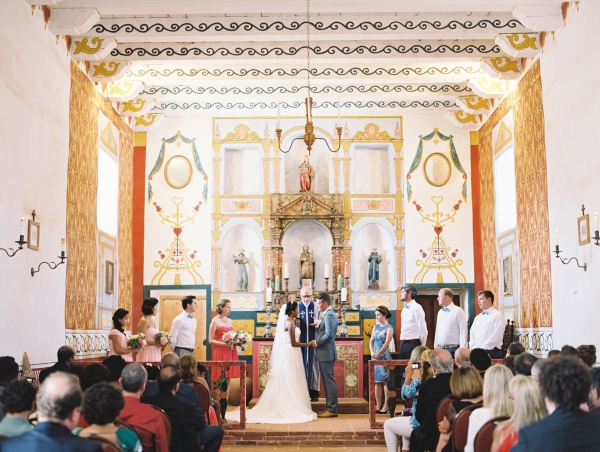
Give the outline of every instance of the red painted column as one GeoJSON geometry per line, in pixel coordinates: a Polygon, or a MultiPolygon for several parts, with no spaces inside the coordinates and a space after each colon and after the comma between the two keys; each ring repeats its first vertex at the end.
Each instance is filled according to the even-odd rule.
{"type": "Polygon", "coordinates": [[[145,167],[146,161],[146,132],[134,132],[134,139],[132,201],[132,297],[132,332],[137,333],[137,324],[142,316],[141,309],[143,301],[143,279],[144,257],[144,225],[146,197],[146,171],[145,167]]]}
{"type": "MultiPolygon", "coordinates": [[[[483,246],[482,244],[481,211],[480,180],[479,161],[479,135],[478,131],[470,132],[471,164],[471,176],[472,192],[473,214],[473,241],[474,263],[474,278],[475,292],[486,289],[484,285],[483,246]]],[[[481,310],[477,302],[475,304],[475,315],[479,314],[481,310]]]]}

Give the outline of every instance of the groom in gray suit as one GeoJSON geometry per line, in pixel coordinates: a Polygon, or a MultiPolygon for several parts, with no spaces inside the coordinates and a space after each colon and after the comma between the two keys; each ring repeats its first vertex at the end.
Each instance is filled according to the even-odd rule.
{"type": "Polygon", "coordinates": [[[317,330],[316,339],[311,341],[311,345],[316,348],[316,360],[318,363],[321,376],[323,380],[326,397],[327,406],[327,410],[318,414],[318,417],[323,417],[325,418],[338,416],[338,393],[337,386],[334,375],[334,363],[337,359],[337,353],[335,345],[335,340],[338,324],[338,319],[330,305],[330,296],[326,293],[321,293],[317,298],[317,303],[322,314],[322,318],[317,330]]]}

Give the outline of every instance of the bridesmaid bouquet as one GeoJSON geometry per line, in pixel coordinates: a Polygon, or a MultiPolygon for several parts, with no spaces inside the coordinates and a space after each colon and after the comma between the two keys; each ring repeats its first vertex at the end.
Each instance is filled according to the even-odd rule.
{"type": "Polygon", "coordinates": [[[241,330],[237,332],[237,341],[240,343],[242,351],[245,351],[247,347],[247,344],[252,341],[252,335],[251,335],[246,331],[241,330]]]}
{"type": "Polygon", "coordinates": [[[239,334],[235,331],[229,331],[225,333],[224,333],[222,337],[222,342],[223,342],[231,348],[232,350],[237,340],[237,334],[239,334]]]}
{"type": "Polygon", "coordinates": [[[127,346],[128,344],[129,348],[136,349],[140,349],[146,345],[145,335],[142,333],[138,333],[140,334],[130,336],[130,337],[127,341],[127,346]]]}
{"type": "Polygon", "coordinates": [[[167,345],[171,346],[172,339],[169,333],[163,331],[156,333],[155,338],[156,344],[161,347],[161,350],[164,351],[164,350],[167,345]]]}

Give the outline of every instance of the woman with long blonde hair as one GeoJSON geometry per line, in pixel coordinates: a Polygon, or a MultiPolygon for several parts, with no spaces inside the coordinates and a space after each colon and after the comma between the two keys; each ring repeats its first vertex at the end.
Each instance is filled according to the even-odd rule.
{"type": "Polygon", "coordinates": [[[494,439],[491,450],[493,452],[509,452],[513,445],[517,442],[519,430],[544,418],[547,414],[547,410],[543,401],[538,381],[532,377],[518,375],[509,382],[509,389],[510,397],[513,403],[513,413],[509,420],[501,423],[497,426],[494,432],[494,439]]]}
{"type": "Polygon", "coordinates": [[[483,387],[483,407],[479,409],[474,410],[469,418],[468,437],[465,452],[474,452],[474,440],[480,428],[489,420],[500,416],[505,417],[512,415],[512,403],[509,396],[509,383],[513,376],[512,371],[507,367],[501,364],[497,364],[490,367],[486,372],[483,387]]]}

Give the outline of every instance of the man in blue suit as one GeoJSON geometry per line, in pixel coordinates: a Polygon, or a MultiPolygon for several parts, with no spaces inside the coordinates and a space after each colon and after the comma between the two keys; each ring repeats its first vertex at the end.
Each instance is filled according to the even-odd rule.
{"type": "Polygon", "coordinates": [[[544,361],[540,366],[539,382],[549,415],[538,422],[521,429],[518,434],[518,442],[512,447],[511,452],[562,452],[566,450],[579,451],[594,451],[600,449],[600,417],[580,410],[580,406],[587,401],[592,383],[590,372],[586,367],[571,357],[557,357],[544,361]]]}
{"type": "Polygon", "coordinates": [[[335,345],[335,340],[338,324],[338,319],[330,305],[331,301],[328,293],[321,293],[317,298],[318,307],[322,314],[322,318],[317,330],[316,339],[311,341],[311,345],[316,348],[316,358],[324,385],[327,405],[327,410],[318,414],[318,417],[323,417],[325,418],[338,416],[338,392],[334,374],[334,363],[337,359],[337,353],[335,345]]]}
{"type": "Polygon", "coordinates": [[[80,415],[79,409],[83,397],[76,375],[60,372],[55,372],[47,377],[38,392],[36,399],[38,414],[38,424],[34,429],[20,436],[3,441],[0,445],[0,451],[13,452],[33,451],[31,452],[102,452],[102,446],[86,439],[74,435],[70,432],[77,426],[80,415]]]}

